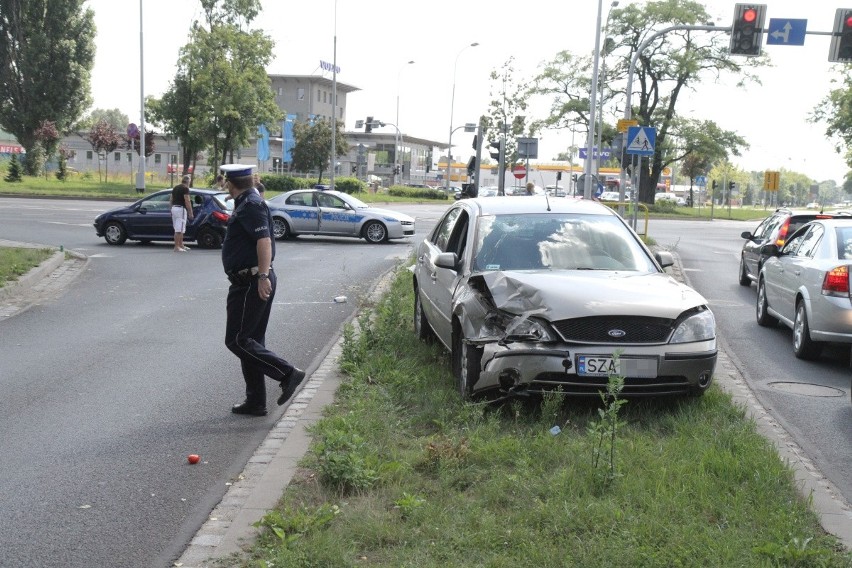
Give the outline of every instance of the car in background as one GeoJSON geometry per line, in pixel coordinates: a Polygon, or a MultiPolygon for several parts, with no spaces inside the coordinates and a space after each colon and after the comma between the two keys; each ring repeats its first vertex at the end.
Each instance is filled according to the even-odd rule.
{"type": "MultiPolygon", "coordinates": [[[[129,239],[143,242],[175,240],[171,214],[171,188],[154,193],[129,205],[112,209],[97,216],[93,223],[98,237],[103,237],[109,245],[122,245],[129,239]]],[[[190,188],[190,196],[194,218],[188,222],[184,238],[184,242],[196,242],[201,248],[220,248],[224,238],[228,221],[233,210],[233,202],[227,192],[216,190],[190,188]]]]}
{"type": "Polygon", "coordinates": [[[545,191],[548,195],[556,197],[564,197],[568,195],[564,187],[560,186],[552,185],[548,185],[545,187],[545,191]]]}
{"type": "Polygon", "coordinates": [[[285,239],[305,234],[362,238],[371,243],[380,243],[411,236],[415,234],[415,219],[407,215],[393,211],[370,206],[351,195],[334,190],[301,189],[289,191],[267,200],[273,220],[273,234],[276,239],[285,239]]]}
{"type": "Polygon", "coordinates": [[[667,192],[660,192],[655,194],[655,203],[666,200],[673,202],[677,206],[685,206],[686,202],[684,198],[680,197],[673,193],[667,192]]]}
{"type": "Polygon", "coordinates": [[[599,200],[601,201],[618,202],[620,196],[618,191],[606,191],[601,194],[599,200]]]}
{"type": "Polygon", "coordinates": [[[821,209],[821,205],[817,202],[811,202],[806,205],[806,209],[821,209]]]}
{"type": "Polygon", "coordinates": [[[850,293],[850,268],[852,264],[852,218],[822,218],[808,222],[790,235],[783,245],[770,244],[766,246],[768,255],[758,276],[756,308],[757,323],[762,326],[775,326],[779,321],[793,330],[793,353],[800,359],[816,359],[826,343],[839,343],[852,344],[852,297],[850,293]]]}
{"type": "Polygon", "coordinates": [[[753,231],[743,231],[740,236],[746,241],[741,249],[738,282],[743,286],[750,286],[752,282],[756,282],[763,264],[768,257],[765,246],[774,245],[779,248],[783,247],[788,236],[794,232],[804,224],[816,219],[827,219],[842,216],[850,217],[850,213],[844,212],[827,213],[807,212],[795,212],[787,208],[779,208],[759,223],[753,231]]]}
{"type": "Polygon", "coordinates": [[[478,193],[478,197],[493,197],[498,195],[499,188],[496,186],[484,186],[479,189],[478,193]]]}
{"type": "Polygon", "coordinates": [[[447,210],[431,232],[417,247],[413,272],[415,331],[422,340],[436,338],[450,353],[457,388],[462,398],[488,394],[505,397],[555,391],[578,396],[597,396],[607,385],[610,375],[619,374],[625,378],[624,396],[687,394],[701,396],[710,385],[717,358],[715,319],[704,297],[666,273],[664,269],[675,261],[668,251],[652,253],[618,214],[600,202],[572,198],[545,200],[534,196],[459,200],[447,210]]]}

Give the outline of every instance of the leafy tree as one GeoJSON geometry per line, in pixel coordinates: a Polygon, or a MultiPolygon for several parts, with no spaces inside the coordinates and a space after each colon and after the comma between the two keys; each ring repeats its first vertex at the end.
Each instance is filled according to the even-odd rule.
{"type": "Polygon", "coordinates": [[[73,130],[83,131],[88,130],[99,121],[104,120],[110,124],[115,131],[123,132],[130,123],[129,117],[118,109],[100,109],[96,108],[74,125],[73,130]]]}
{"type": "Polygon", "coordinates": [[[505,172],[518,160],[516,137],[534,136],[536,130],[534,125],[527,125],[527,120],[524,114],[528,107],[529,92],[530,86],[524,83],[517,83],[514,78],[515,70],[513,64],[514,57],[510,57],[503,65],[500,70],[493,70],[489,76],[492,82],[490,95],[489,114],[480,118],[483,134],[487,141],[505,140],[505,156],[504,171],[498,172],[498,176],[505,176],[505,172]]]}
{"type": "Polygon", "coordinates": [[[100,162],[105,161],[105,179],[108,179],[108,162],[107,156],[117,149],[121,142],[121,137],[106,120],[102,120],[93,125],[86,136],[86,140],[90,143],[93,149],[98,156],[99,160],[99,180],[104,181],[101,177],[100,162]]]}
{"type": "MultiPolygon", "coordinates": [[[[299,121],[294,124],[294,134],[295,144],[292,151],[293,165],[296,170],[301,172],[318,171],[318,183],[322,183],[322,173],[330,168],[331,140],[331,121],[323,118],[312,121],[299,121]]],[[[337,156],[345,155],[350,151],[343,132],[343,125],[341,121],[336,121],[335,148],[337,156]]]]}
{"type": "MultiPolygon", "coordinates": [[[[84,8],[85,0],[0,0],[0,110],[0,126],[14,135],[29,154],[37,143],[35,132],[45,119],[53,121],[59,131],[66,131],[89,104],[89,81],[95,53],[94,43],[95,29],[92,9],[84,8]]],[[[30,170],[34,161],[27,159],[28,173],[38,173],[30,170]]]]}
{"type": "Polygon", "coordinates": [[[66,181],[68,177],[67,160],[75,154],[73,150],[70,150],[67,146],[63,145],[58,148],[58,167],[55,174],[57,179],[61,181],[66,181]]]}
{"type": "MultiPolygon", "coordinates": [[[[835,142],[835,151],[844,155],[847,165],[852,169],[852,70],[844,67],[838,88],[831,90],[828,94],[813,111],[808,120],[813,123],[822,122],[826,124],[826,135],[835,142]]],[[[844,190],[849,184],[850,172],[844,185],[844,190]]],[[[851,192],[846,188],[847,193],[851,192]]]]}
{"type": "Polygon", "coordinates": [[[212,147],[214,169],[220,162],[233,161],[234,153],[247,144],[256,131],[258,124],[277,124],[283,117],[275,102],[265,69],[272,58],[273,41],[259,30],[250,30],[249,26],[261,10],[260,0],[201,0],[206,22],[196,22],[192,29],[190,42],[181,50],[178,73],[169,91],[158,101],[149,101],[152,114],[183,142],[184,148],[184,168],[188,169],[190,158],[204,145],[212,147]]]}
{"type": "MultiPolygon", "coordinates": [[[[640,200],[651,204],[663,169],[684,156],[670,153],[669,136],[673,136],[679,118],[676,109],[679,96],[706,76],[717,77],[729,72],[749,77],[741,71],[745,65],[755,66],[765,64],[765,58],[749,58],[742,64],[728,54],[728,36],[722,32],[692,31],[670,31],[651,42],[638,58],[634,74],[633,90],[638,92],[638,99],[631,98],[632,116],[644,125],[654,126],[657,131],[655,153],[650,160],[650,167],[640,169],[640,200]]],[[[704,6],[691,0],[659,0],[630,4],[623,9],[615,8],[610,12],[608,33],[613,43],[606,42],[608,85],[626,84],[631,58],[643,42],[658,31],[674,25],[700,25],[711,19],[704,6]]],[[[545,66],[544,72],[537,77],[535,94],[551,96],[558,95],[545,122],[554,127],[588,126],[588,93],[591,85],[588,60],[563,52],[545,66]]],[[[612,104],[624,108],[625,90],[610,89],[603,106],[613,113],[612,104]]]]}
{"type": "Polygon", "coordinates": [[[12,153],[9,164],[7,168],[7,174],[4,179],[8,182],[12,183],[21,182],[22,180],[21,166],[16,154],[12,153]]]}
{"type": "Polygon", "coordinates": [[[688,178],[690,187],[689,200],[690,205],[694,203],[695,198],[693,185],[695,177],[707,174],[715,163],[728,159],[730,154],[740,156],[740,147],[747,147],[745,140],[733,132],[720,129],[714,121],[702,121],[691,119],[679,120],[673,127],[672,134],[673,143],[668,155],[675,154],[672,161],[681,161],[681,174],[688,178]]]}

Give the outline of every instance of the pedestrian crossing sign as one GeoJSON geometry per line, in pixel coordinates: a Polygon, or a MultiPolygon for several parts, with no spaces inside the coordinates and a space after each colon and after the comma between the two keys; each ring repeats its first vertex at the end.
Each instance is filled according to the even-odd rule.
{"type": "Polygon", "coordinates": [[[643,156],[653,156],[655,151],[656,128],[637,126],[628,128],[627,143],[625,150],[626,154],[633,154],[643,156]]]}

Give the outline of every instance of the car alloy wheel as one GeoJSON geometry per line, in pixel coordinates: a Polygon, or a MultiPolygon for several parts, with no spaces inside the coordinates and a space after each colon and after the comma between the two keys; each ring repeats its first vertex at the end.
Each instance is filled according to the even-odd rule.
{"type": "Polygon", "coordinates": [[[419,339],[426,341],[431,340],[433,336],[428,320],[422,308],[422,304],[417,287],[415,285],[414,296],[414,321],[415,331],[419,339]]]}
{"type": "Polygon", "coordinates": [[[759,325],[765,327],[771,327],[777,325],[778,320],[768,314],[768,303],[766,298],[765,285],[764,281],[760,280],[758,284],[758,291],[756,305],[756,320],[759,325]]]}
{"type": "Polygon", "coordinates": [[[751,279],[750,279],[747,271],[746,264],[743,257],[741,257],[740,265],[740,269],[739,284],[743,286],[751,286],[751,279]]]}
{"type": "Polygon", "coordinates": [[[822,350],[822,343],[811,341],[807,314],[804,301],[800,301],[797,305],[796,310],[793,328],[793,341],[794,353],[798,359],[814,359],[818,357],[822,350]]]}
{"type": "Polygon", "coordinates": [[[208,227],[204,227],[200,229],[196,239],[201,247],[211,249],[220,248],[222,244],[222,238],[220,234],[208,227]]]}
{"type": "Polygon", "coordinates": [[[119,222],[111,221],[106,226],[104,230],[104,237],[107,243],[111,245],[123,245],[127,238],[127,235],[125,229],[119,222]]]}
{"type": "Polygon", "coordinates": [[[282,240],[287,238],[289,234],[289,228],[287,222],[283,219],[279,217],[273,217],[273,234],[275,239],[282,240]]]}
{"type": "Polygon", "coordinates": [[[381,243],[387,240],[387,230],[381,222],[377,221],[369,221],[364,229],[364,237],[368,242],[376,244],[381,243]]]}

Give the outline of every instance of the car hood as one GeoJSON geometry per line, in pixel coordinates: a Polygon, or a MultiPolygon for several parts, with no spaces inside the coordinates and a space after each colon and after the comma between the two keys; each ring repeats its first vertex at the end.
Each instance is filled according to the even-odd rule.
{"type": "Polygon", "coordinates": [[[515,314],[536,314],[551,321],[590,316],[644,316],[674,319],[687,310],[707,303],[704,297],[688,286],[684,285],[665,273],[642,273],[614,271],[560,271],[500,271],[475,274],[470,277],[470,284],[476,285],[475,279],[481,279],[487,288],[496,308],[515,314]]]}
{"type": "Polygon", "coordinates": [[[414,221],[414,219],[407,215],[391,210],[373,207],[361,207],[356,210],[363,213],[369,213],[378,216],[392,218],[401,221],[414,221]]]}
{"type": "Polygon", "coordinates": [[[112,208],[99,214],[96,219],[100,219],[106,216],[121,213],[129,213],[135,210],[137,204],[135,202],[134,204],[112,208]]]}

